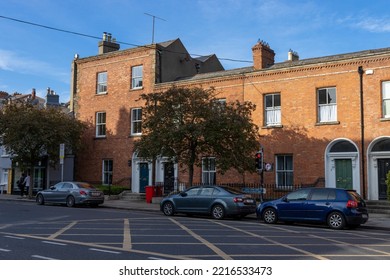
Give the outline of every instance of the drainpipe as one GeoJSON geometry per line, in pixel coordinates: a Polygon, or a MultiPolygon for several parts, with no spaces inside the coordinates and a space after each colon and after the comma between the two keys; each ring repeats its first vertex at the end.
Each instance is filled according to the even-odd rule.
{"type": "Polygon", "coordinates": [[[361,159],[362,171],[363,191],[363,198],[366,199],[366,191],[365,184],[366,180],[365,167],[365,151],[364,124],[364,120],[363,91],[363,76],[364,72],[362,66],[358,66],[358,71],[360,79],[360,109],[361,129],[361,159]]]}

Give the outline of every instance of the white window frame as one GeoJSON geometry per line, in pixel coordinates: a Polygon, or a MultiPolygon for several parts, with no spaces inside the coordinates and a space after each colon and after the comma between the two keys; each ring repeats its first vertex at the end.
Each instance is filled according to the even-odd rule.
{"type": "Polygon", "coordinates": [[[132,77],[131,82],[131,89],[139,89],[143,87],[143,65],[139,65],[137,66],[133,66],[131,69],[131,73],[132,77]]]}
{"type": "Polygon", "coordinates": [[[107,92],[107,72],[100,72],[98,73],[97,74],[97,90],[96,94],[106,94],[107,92]]]}
{"type": "Polygon", "coordinates": [[[264,98],[265,118],[265,124],[266,126],[270,126],[281,125],[281,97],[280,93],[274,93],[270,94],[266,94],[264,98]],[[279,105],[275,105],[275,96],[279,96],[279,105]],[[268,99],[271,98],[271,106],[267,106],[267,99],[268,99]]]}
{"type": "Polygon", "coordinates": [[[142,108],[132,108],[131,111],[131,135],[142,135],[142,108]]]}
{"type": "Polygon", "coordinates": [[[317,89],[317,95],[318,115],[318,122],[320,123],[337,122],[337,94],[336,87],[329,87],[325,88],[321,88],[317,89]],[[320,104],[320,92],[325,90],[326,98],[325,102],[320,104]],[[334,91],[334,100],[330,97],[331,91],[334,91]]]}
{"type": "Polygon", "coordinates": [[[202,160],[202,183],[204,184],[208,184],[212,185],[216,184],[216,158],[214,157],[203,157],[202,160]]]}
{"type": "Polygon", "coordinates": [[[112,184],[113,166],[113,160],[111,159],[104,159],[102,165],[102,184],[104,185],[108,185],[112,184]]]}
{"type": "Polygon", "coordinates": [[[106,112],[102,111],[100,112],[96,112],[96,131],[95,136],[99,138],[106,137],[106,112]],[[104,116],[104,120],[100,117],[103,116],[104,116]]]}
{"type": "Polygon", "coordinates": [[[276,182],[277,188],[290,187],[294,186],[293,185],[294,177],[294,171],[293,156],[289,154],[284,154],[286,155],[277,155],[276,158],[276,164],[275,168],[276,172],[275,171],[276,177],[276,182]],[[287,164],[287,160],[285,159],[288,159],[290,164],[287,164]],[[288,167],[290,166],[291,168],[288,167]]]}
{"type": "Polygon", "coordinates": [[[382,112],[383,118],[390,118],[390,81],[383,81],[382,84],[382,112]]]}

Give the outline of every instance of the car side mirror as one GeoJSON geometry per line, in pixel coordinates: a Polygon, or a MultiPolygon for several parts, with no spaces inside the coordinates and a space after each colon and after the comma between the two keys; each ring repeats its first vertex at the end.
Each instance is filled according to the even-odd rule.
{"type": "Polygon", "coordinates": [[[186,192],[182,192],[181,191],[180,196],[185,197],[187,196],[187,193],[186,192]]]}
{"type": "Polygon", "coordinates": [[[288,200],[286,196],[282,198],[283,203],[284,202],[288,202],[288,200]]]}

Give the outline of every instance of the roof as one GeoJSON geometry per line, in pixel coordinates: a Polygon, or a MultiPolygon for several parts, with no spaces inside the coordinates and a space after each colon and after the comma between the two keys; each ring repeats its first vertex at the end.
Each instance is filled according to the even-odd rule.
{"type": "Polygon", "coordinates": [[[367,58],[380,55],[390,55],[390,48],[382,48],[378,49],[368,50],[363,51],[347,53],[321,57],[304,59],[292,61],[287,61],[276,63],[270,67],[259,70],[255,70],[252,66],[214,72],[199,74],[189,77],[182,77],[178,80],[182,81],[186,80],[188,81],[214,78],[246,74],[257,71],[269,71],[282,69],[294,67],[302,67],[317,64],[327,63],[331,63],[346,60],[367,58]]]}

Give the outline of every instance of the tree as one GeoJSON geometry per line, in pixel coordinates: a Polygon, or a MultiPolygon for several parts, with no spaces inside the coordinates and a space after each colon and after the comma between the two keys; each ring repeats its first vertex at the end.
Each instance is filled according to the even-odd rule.
{"type": "Polygon", "coordinates": [[[217,156],[216,166],[221,173],[231,168],[235,168],[241,173],[248,171],[255,171],[253,160],[253,153],[258,147],[258,127],[252,123],[251,114],[255,107],[250,102],[227,104],[219,102],[214,89],[190,88],[178,88],[174,86],[164,92],[145,94],[140,97],[146,102],[143,111],[143,134],[135,146],[139,156],[150,159],[154,162],[157,157],[162,156],[179,163],[181,167],[186,166],[189,174],[189,185],[193,184],[194,165],[201,165],[201,156],[217,156]]]}
{"type": "Polygon", "coordinates": [[[74,152],[81,146],[81,136],[85,128],[84,124],[56,108],[39,108],[29,104],[12,104],[4,106],[0,113],[0,144],[6,148],[16,162],[20,162],[22,166],[29,168],[31,172],[31,181],[29,191],[29,196],[32,197],[33,184],[34,180],[33,175],[34,165],[44,156],[49,156],[52,163],[56,163],[59,158],[59,145],[64,142],[67,148],[74,152]]]}

